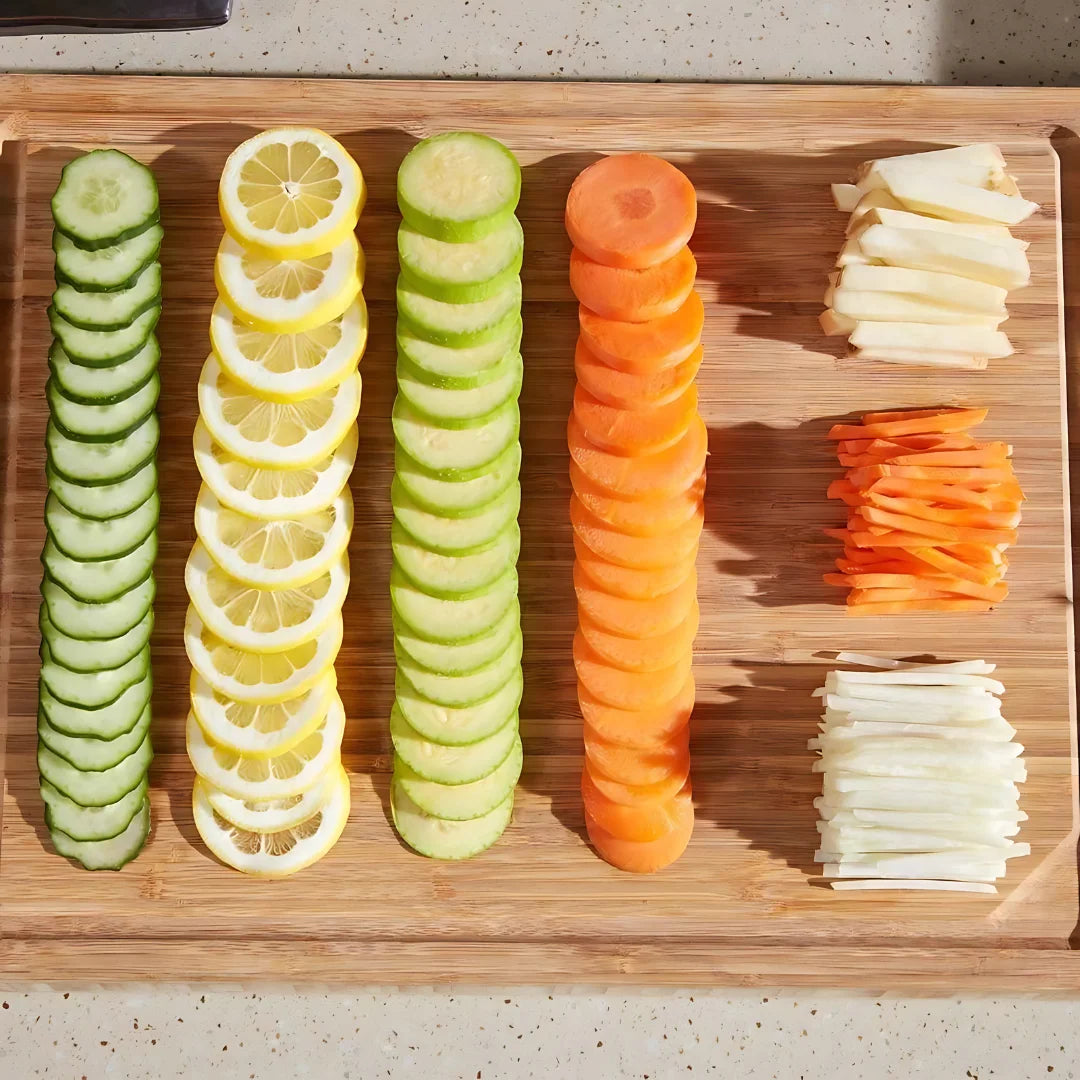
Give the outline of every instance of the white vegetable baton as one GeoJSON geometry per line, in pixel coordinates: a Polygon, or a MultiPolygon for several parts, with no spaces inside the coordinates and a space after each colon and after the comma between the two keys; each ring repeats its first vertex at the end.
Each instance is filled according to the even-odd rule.
{"type": "Polygon", "coordinates": [[[1021,746],[1000,711],[1004,684],[989,677],[995,666],[979,660],[920,665],[853,653],[839,653],[837,661],[872,669],[868,671],[833,670],[813,696],[824,699],[819,734],[807,744],[821,756],[812,769],[823,774],[823,795],[816,799],[821,848],[814,854],[832,888],[842,890],[925,890],[997,893],[993,881],[1006,875],[1006,860],[1031,853],[1029,844],[1014,840],[1027,816],[1019,808],[1019,784],[1026,779],[1021,746]]]}

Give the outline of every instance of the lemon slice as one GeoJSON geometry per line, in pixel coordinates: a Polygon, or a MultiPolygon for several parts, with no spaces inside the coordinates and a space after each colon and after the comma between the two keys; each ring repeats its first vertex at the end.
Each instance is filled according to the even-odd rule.
{"type": "Polygon", "coordinates": [[[275,334],[257,330],[241,322],[220,298],[213,308],[210,326],[211,343],[222,367],[229,376],[271,401],[282,402],[296,401],[336,386],[355,371],[365,349],[368,333],[368,312],[362,295],[358,295],[343,314],[319,326],[294,334],[275,334]]]}
{"type": "Polygon", "coordinates": [[[222,239],[215,260],[215,282],[221,298],[241,321],[259,330],[279,334],[296,333],[316,327],[340,316],[355,300],[361,289],[364,271],[364,256],[354,233],[350,233],[330,252],[303,258],[280,259],[243,247],[227,233],[222,239]]]}
{"type": "Polygon", "coordinates": [[[185,647],[192,666],[214,690],[237,701],[254,704],[279,703],[303,694],[314,686],[333,664],[342,643],[343,627],[341,616],[338,612],[320,636],[284,652],[265,654],[249,653],[229,646],[205,627],[194,607],[189,605],[185,625],[185,647]]]}
{"type": "Polygon", "coordinates": [[[359,373],[354,373],[337,386],[302,401],[291,403],[269,402],[226,375],[222,370],[215,355],[211,353],[200,372],[198,395],[201,417],[214,441],[241,460],[253,465],[282,469],[304,468],[330,456],[355,423],[360,408],[361,380],[359,373]]]}
{"type": "Polygon", "coordinates": [[[219,208],[226,230],[241,243],[280,258],[316,255],[331,250],[355,227],[367,193],[360,168],[340,143],[320,129],[280,128],[262,132],[238,146],[227,159],[219,182],[219,208]]]}
{"type": "Polygon", "coordinates": [[[329,796],[312,816],[297,824],[279,831],[262,833],[237,828],[216,812],[207,797],[205,785],[195,784],[193,791],[193,809],[194,823],[208,849],[224,863],[244,873],[263,878],[281,878],[297,872],[322,858],[340,838],[348,819],[350,807],[350,791],[346,773],[339,769],[329,796]]]}
{"type": "Polygon", "coordinates": [[[340,762],[340,747],[345,725],[344,709],[336,691],[323,721],[312,733],[294,747],[272,758],[252,758],[213,744],[207,740],[193,713],[189,713],[186,728],[187,753],[197,774],[213,786],[237,799],[248,800],[285,799],[301,794],[318,782],[331,766],[340,762]]]}
{"type": "Polygon", "coordinates": [[[194,785],[204,788],[204,797],[215,813],[239,830],[256,833],[269,833],[281,831],[294,827],[316,814],[334,793],[345,771],[339,764],[337,768],[331,767],[315,785],[299,795],[275,800],[242,800],[226,794],[197,776],[194,785]]]}
{"type": "Polygon", "coordinates": [[[345,438],[332,454],[320,461],[302,468],[277,469],[254,466],[242,461],[213,441],[201,418],[194,428],[193,445],[196,465],[204,482],[220,503],[239,513],[268,520],[299,518],[321,511],[333,503],[345,488],[354,465],[358,444],[358,431],[354,423],[347,431],[345,438]]]}
{"type": "Polygon", "coordinates": [[[259,654],[284,652],[318,636],[340,612],[347,594],[350,574],[347,556],[339,557],[326,572],[307,584],[293,588],[263,589],[236,580],[213,561],[200,541],[195,541],[185,568],[185,583],[191,602],[206,627],[233,648],[259,654]]]}
{"type": "MultiPolygon", "coordinates": [[[[272,704],[247,704],[234,701],[215,690],[196,672],[191,673],[190,694],[193,713],[208,739],[218,745],[253,758],[274,756],[291,749],[309,735],[322,721],[329,707],[336,684],[335,670],[331,667],[311,689],[296,697],[272,704]]],[[[230,817],[234,823],[244,825],[230,817]]]]}
{"type": "Polygon", "coordinates": [[[235,579],[262,588],[288,588],[301,586],[324,574],[347,548],[353,525],[353,499],[347,486],[327,508],[311,514],[277,521],[255,518],[223,506],[205,483],[200,489],[194,514],[196,532],[212,559],[235,579]]]}

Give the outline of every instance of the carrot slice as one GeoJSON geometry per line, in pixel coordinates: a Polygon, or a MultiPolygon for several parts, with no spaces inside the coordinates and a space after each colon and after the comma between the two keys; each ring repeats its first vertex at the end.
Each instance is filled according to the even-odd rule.
{"type": "Polygon", "coordinates": [[[886,476],[875,481],[868,489],[868,494],[943,504],[977,507],[991,510],[993,503],[992,496],[957,485],[891,476],[886,476]]]}
{"type": "Polygon", "coordinates": [[[890,458],[890,463],[896,465],[967,467],[1001,467],[1008,461],[1008,446],[1003,443],[990,443],[979,449],[961,450],[928,451],[897,455],[890,458]]]}
{"type": "Polygon", "coordinates": [[[699,505],[692,517],[669,532],[655,536],[634,536],[617,530],[593,514],[573,494],[570,506],[570,519],[575,532],[596,555],[625,567],[647,570],[664,567],[673,562],[682,562],[697,548],[705,517],[703,505],[699,505]]]}
{"type": "Polygon", "coordinates": [[[592,513],[618,530],[640,536],[648,536],[670,531],[684,522],[695,513],[703,498],[705,487],[705,476],[704,472],[683,492],[668,499],[645,500],[616,498],[589,478],[571,458],[570,473],[572,486],[579,499],[592,513]]]}
{"type": "Polygon", "coordinates": [[[671,632],[688,618],[696,601],[697,578],[696,570],[691,563],[686,575],[669,591],[649,599],[633,599],[611,594],[592,576],[595,568],[589,563],[577,559],[574,566],[573,577],[580,613],[610,631],[632,637],[654,637],[671,632]]]}
{"type": "Polygon", "coordinates": [[[700,613],[696,601],[684,620],[669,631],[647,637],[637,637],[614,632],[600,625],[583,612],[579,612],[579,627],[588,644],[603,658],[618,667],[631,671],[654,671],[670,666],[692,649],[699,625],[700,613]]]}
{"type": "Polygon", "coordinates": [[[1016,479],[1011,466],[1001,468],[965,468],[905,466],[890,464],[879,464],[851,470],[847,477],[859,491],[868,488],[877,480],[886,477],[945,482],[965,485],[976,491],[984,491],[997,485],[1011,483],[1016,479]]]}
{"type": "Polygon", "coordinates": [[[937,433],[947,433],[966,430],[983,422],[988,414],[988,409],[959,409],[950,411],[932,413],[924,416],[859,425],[838,424],[832,427],[826,437],[832,439],[890,438],[902,435],[937,433]]]}
{"type": "Polygon", "coordinates": [[[651,708],[627,710],[615,708],[600,701],[582,683],[578,682],[578,697],[580,710],[585,723],[601,737],[611,742],[644,749],[651,749],[658,743],[666,743],[677,732],[689,724],[695,701],[696,689],[692,673],[687,678],[676,696],[669,701],[651,708]]]}
{"type": "Polygon", "coordinates": [[[572,184],[566,203],[565,224],[571,242],[591,259],[608,266],[630,269],[643,269],[670,259],[688,242],[696,224],[697,202],[693,186],[683,173],[667,161],[648,154],[634,153],[605,157],[583,170],[572,184]]]}
{"type": "Polygon", "coordinates": [[[679,443],[661,452],[637,458],[631,458],[612,454],[590,443],[580,423],[572,413],[568,425],[568,444],[571,455],[586,475],[602,488],[619,497],[630,499],[670,498],[686,490],[702,472],[708,451],[708,433],[704,422],[698,415],[692,419],[687,433],[679,443]]]}
{"type": "Polygon", "coordinates": [[[593,774],[601,774],[617,782],[631,786],[645,786],[661,782],[673,773],[681,773],[689,768],[689,739],[690,725],[685,725],[666,741],[645,749],[633,748],[605,740],[586,725],[584,729],[584,741],[586,757],[592,767],[593,774]]]}
{"type": "Polygon", "coordinates": [[[645,842],[620,839],[602,827],[586,814],[586,827],[590,842],[603,859],[618,869],[634,873],[652,873],[662,869],[676,861],[684,852],[691,838],[694,825],[694,814],[692,801],[688,798],[674,803],[678,813],[678,821],[674,828],[657,839],[645,842]]]}
{"type": "Polygon", "coordinates": [[[594,260],[576,248],[571,251],[569,267],[570,286],[580,303],[603,317],[630,322],[644,322],[670,314],[683,304],[694,285],[697,268],[696,260],[688,247],[684,245],[673,256],[652,266],[640,269],[626,269],[605,265],[594,260]]]}
{"type": "Polygon", "coordinates": [[[935,569],[975,583],[990,586],[995,585],[1001,576],[996,568],[985,568],[972,565],[939,548],[933,547],[919,547],[908,550],[908,555],[935,569]]]}
{"type": "Polygon", "coordinates": [[[672,772],[662,780],[654,784],[646,785],[630,785],[622,784],[607,777],[593,766],[587,756],[584,765],[596,787],[605,797],[618,804],[633,807],[650,806],[669,801],[677,795],[689,778],[689,758],[685,762],[685,772],[678,770],[672,772]]]}
{"type": "Polygon", "coordinates": [[[606,364],[594,356],[579,336],[575,352],[575,370],[579,383],[599,400],[611,405],[631,409],[639,409],[666,404],[682,395],[691,384],[702,364],[703,350],[700,344],[684,362],[652,374],[638,374],[620,371],[606,364]]]}
{"type": "Polygon", "coordinates": [[[1020,511],[1002,512],[970,507],[955,509],[938,507],[919,499],[892,498],[870,491],[867,500],[870,506],[893,513],[945,524],[987,529],[1014,529],[1020,524],[1021,516],[1020,511]]]}
{"type": "Polygon", "coordinates": [[[640,601],[656,600],[682,585],[691,574],[696,572],[696,549],[682,562],[674,562],[666,567],[640,570],[619,566],[598,556],[590,550],[578,536],[574,535],[573,539],[577,566],[585,572],[585,577],[601,592],[615,598],[640,601]]]}
{"type": "Polygon", "coordinates": [[[579,308],[580,334],[587,347],[599,360],[620,371],[645,375],[653,375],[680,364],[689,358],[700,345],[704,321],[704,308],[698,292],[692,290],[683,305],[671,314],[643,323],[636,323],[606,319],[584,307],[579,308]]]}
{"type": "Polygon", "coordinates": [[[888,572],[876,570],[872,573],[828,574],[822,575],[827,584],[848,587],[854,590],[908,589],[924,596],[943,593],[956,593],[978,599],[994,602],[1004,601],[1008,594],[1008,586],[1003,583],[985,585],[944,574],[921,577],[912,574],[909,567],[908,572],[898,571],[888,572]]]}
{"type": "Polygon", "coordinates": [[[991,545],[1002,544],[1011,545],[1016,543],[1017,534],[1015,529],[997,529],[957,526],[945,524],[936,521],[914,518],[884,510],[874,506],[862,506],[861,516],[871,524],[899,531],[905,531],[950,542],[986,544],[991,545]]]}
{"type": "Polygon", "coordinates": [[[654,708],[672,700],[683,686],[691,669],[692,658],[689,653],[670,667],[654,672],[628,672],[615,667],[598,655],[588,644],[579,630],[574,637],[573,652],[578,678],[596,698],[608,705],[627,710],[654,708]]]}
{"type": "Polygon", "coordinates": [[[600,402],[580,384],[575,389],[573,409],[591,442],[615,454],[630,455],[646,455],[670,448],[684,437],[697,410],[698,396],[696,384],[691,383],[682,395],[669,403],[640,410],[630,410],[600,402]]]}
{"type": "Polygon", "coordinates": [[[888,615],[912,613],[989,611],[993,607],[990,602],[973,599],[925,599],[863,604],[847,606],[847,614],[860,616],[867,615],[888,615]]]}
{"type": "Polygon", "coordinates": [[[680,801],[691,801],[692,789],[688,780],[673,799],[640,807],[629,807],[610,800],[598,788],[587,769],[583,769],[581,787],[586,816],[602,829],[621,840],[644,842],[656,840],[670,832],[677,826],[682,814],[680,801]]]}

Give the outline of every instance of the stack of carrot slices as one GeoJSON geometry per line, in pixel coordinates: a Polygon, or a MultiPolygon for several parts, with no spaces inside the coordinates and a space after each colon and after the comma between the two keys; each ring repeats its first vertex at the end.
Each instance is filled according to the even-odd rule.
{"type": "Polygon", "coordinates": [[[573,493],[570,510],[576,554],[574,581],[580,613],[574,649],[586,750],[582,788],[589,839],[602,858],[624,871],[649,873],[671,864],[685,851],[695,823],[690,784],[689,722],[695,698],[691,651],[699,620],[695,563],[702,526],[707,430],[698,412],[695,377],[702,360],[703,305],[694,288],[696,264],[687,244],[696,223],[696,195],[688,179],[671,164],[647,154],[603,158],[578,176],[567,199],[566,226],[574,246],[570,266],[570,283],[581,304],[575,366],[578,381],[568,428],[573,493]]]}
{"type": "Polygon", "coordinates": [[[1010,445],[1000,442],[977,442],[969,431],[986,419],[988,409],[952,409],[868,413],[859,425],[835,425],[827,437],[837,441],[839,462],[849,469],[845,477],[830,484],[828,497],[842,500],[850,509],[846,528],[824,530],[844,544],[843,557],[835,560],[839,573],[825,574],[824,582],[850,589],[847,599],[850,614],[862,615],[952,611],[985,611],[1006,598],[1007,548],[1016,543],[1024,496],[1013,471],[1010,445]]]}

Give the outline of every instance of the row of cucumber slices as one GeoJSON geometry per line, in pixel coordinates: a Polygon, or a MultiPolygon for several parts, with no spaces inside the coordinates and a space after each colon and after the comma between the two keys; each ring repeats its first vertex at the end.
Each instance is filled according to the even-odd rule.
{"type": "Polygon", "coordinates": [[[151,170],[116,150],[97,150],[74,159],[64,170],[52,202],[57,285],[49,312],[53,336],[46,393],[51,413],[46,435],[46,542],[43,552],[38,762],[46,821],[56,851],[90,869],[118,869],[140,852],[150,829],[147,771],[152,757],[150,638],[152,628],[159,507],[156,462],[159,347],[153,333],[161,310],[160,229],[157,186],[151,170]]]}
{"type": "Polygon", "coordinates": [[[521,541],[517,520],[521,497],[518,395],[522,384],[520,271],[524,236],[514,213],[520,192],[520,169],[512,154],[496,140],[469,133],[450,133],[422,141],[405,158],[398,174],[398,202],[404,219],[399,230],[397,399],[393,411],[396,474],[391,490],[393,566],[391,581],[397,677],[390,727],[395,753],[391,800],[394,822],[403,840],[422,855],[445,859],[468,858],[494,844],[510,820],[523,758],[517,716],[522,692],[522,642],[516,566],[521,541]]]}

